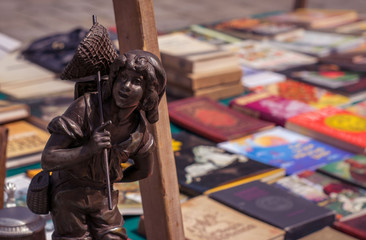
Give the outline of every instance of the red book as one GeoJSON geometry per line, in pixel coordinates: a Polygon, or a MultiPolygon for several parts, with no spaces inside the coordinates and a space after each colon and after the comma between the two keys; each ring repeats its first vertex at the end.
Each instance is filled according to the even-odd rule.
{"type": "Polygon", "coordinates": [[[273,127],[275,124],[254,118],[231,109],[226,106],[204,97],[193,97],[171,102],[168,105],[169,115],[172,122],[180,126],[207,138],[215,142],[221,142],[230,140],[245,136],[255,132],[273,127]]]}
{"type": "Polygon", "coordinates": [[[361,214],[363,215],[356,215],[352,217],[342,219],[341,221],[337,222],[334,223],[334,227],[350,235],[362,240],[366,240],[366,214],[361,214]]]}
{"type": "Polygon", "coordinates": [[[328,143],[355,153],[366,153],[366,117],[355,114],[351,112],[333,107],[328,107],[315,111],[304,113],[287,120],[286,127],[297,132],[328,143]]]}

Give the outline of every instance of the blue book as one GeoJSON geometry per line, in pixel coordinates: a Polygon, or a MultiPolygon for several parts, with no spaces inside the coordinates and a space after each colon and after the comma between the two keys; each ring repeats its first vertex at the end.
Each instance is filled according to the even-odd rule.
{"type": "Polygon", "coordinates": [[[237,139],[220,143],[219,142],[218,146],[230,152],[242,154],[254,160],[282,168],[286,169],[286,174],[291,175],[306,170],[314,170],[323,165],[342,160],[349,157],[353,156],[353,154],[348,152],[318,141],[306,136],[302,135],[281,127],[276,127],[269,130],[261,131],[251,135],[237,139]]]}

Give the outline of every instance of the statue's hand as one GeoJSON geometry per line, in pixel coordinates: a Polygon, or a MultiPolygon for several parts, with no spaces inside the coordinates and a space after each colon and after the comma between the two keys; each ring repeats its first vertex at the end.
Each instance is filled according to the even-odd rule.
{"type": "Polygon", "coordinates": [[[111,135],[109,131],[105,130],[106,127],[112,123],[111,121],[107,121],[97,128],[94,131],[88,143],[88,150],[89,150],[94,153],[97,153],[106,148],[110,148],[111,146],[111,135]]]}

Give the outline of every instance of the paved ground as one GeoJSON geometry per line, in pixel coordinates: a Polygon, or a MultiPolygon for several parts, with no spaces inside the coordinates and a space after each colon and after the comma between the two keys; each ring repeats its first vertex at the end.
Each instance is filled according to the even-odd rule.
{"type": "MultiPolygon", "coordinates": [[[[0,0],[0,31],[24,42],[29,42],[36,38],[58,32],[68,31],[78,26],[82,26],[86,28],[90,27],[92,14],[97,14],[99,22],[106,26],[114,26],[114,17],[112,0],[0,0]]],[[[293,0],[206,0],[186,0],[182,1],[174,0],[154,0],[154,6],[157,26],[158,30],[165,31],[180,28],[197,23],[205,23],[237,17],[243,17],[262,12],[278,10],[290,10],[293,4],[293,0]]],[[[308,0],[308,7],[333,8],[345,8],[356,9],[361,13],[366,11],[366,2],[363,0],[349,0],[345,2],[344,0],[308,0]]]]}

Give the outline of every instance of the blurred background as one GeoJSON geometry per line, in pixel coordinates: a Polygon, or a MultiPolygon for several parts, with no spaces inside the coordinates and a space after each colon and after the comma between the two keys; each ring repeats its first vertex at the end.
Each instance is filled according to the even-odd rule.
{"type": "MultiPolygon", "coordinates": [[[[67,31],[79,26],[87,28],[91,27],[91,18],[92,14],[98,15],[99,20],[97,20],[105,26],[115,26],[115,24],[112,0],[65,0],[61,1],[51,0],[2,0],[0,10],[0,32],[4,33],[23,42],[28,42],[36,38],[54,33],[67,31]]],[[[271,11],[288,11],[292,9],[294,4],[294,0],[262,0],[258,1],[246,0],[227,0],[223,1],[203,0],[187,0],[183,1],[173,0],[154,0],[154,8],[157,26],[158,30],[163,32],[188,26],[192,24],[207,23],[234,18],[250,16],[254,14],[271,11]]],[[[364,0],[351,0],[346,2],[343,0],[307,0],[307,6],[313,8],[356,9],[362,18],[364,13],[366,13],[366,5],[364,0]]]]}

